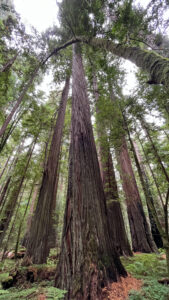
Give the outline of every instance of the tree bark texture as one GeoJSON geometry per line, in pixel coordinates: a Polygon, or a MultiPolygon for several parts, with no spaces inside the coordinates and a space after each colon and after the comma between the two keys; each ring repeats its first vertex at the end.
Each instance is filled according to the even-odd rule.
{"type": "Polygon", "coordinates": [[[49,252],[49,247],[48,243],[50,231],[52,226],[53,212],[55,208],[56,196],[57,191],[58,173],[58,169],[60,156],[60,152],[62,136],[65,115],[66,105],[68,97],[69,87],[69,83],[70,79],[67,77],[63,91],[60,104],[57,120],[55,126],[51,144],[47,164],[45,170],[44,170],[42,182],[38,199],[37,205],[33,219],[31,225],[30,232],[30,236],[28,241],[26,254],[24,258],[25,262],[30,260],[34,263],[39,264],[46,263],[49,252]]]}
{"type": "Polygon", "coordinates": [[[154,244],[148,224],[146,219],[141,200],[137,185],[132,167],[131,162],[128,151],[125,135],[122,139],[122,143],[118,155],[118,159],[120,167],[120,173],[122,180],[123,189],[125,194],[128,215],[131,234],[133,251],[135,252],[139,251],[148,253],[156,251],[156,248],[154,244]]]}
{"type": "Polygon", "coordinates": [[[105,197],[100,173],[99,166],[90,117],[90,109],[87,94],[85,78],[80,48],[79,45],[75,45],[74,50],[73,60],[72,105],[71,142],[70,148],[69,167],[69,175],[67,197],[64,220],[61,251],[60,257],[57,269],[55,286],[67,290],[66,299],[77,300],[85,300],[89,299],[94,300],[102,299],[101,288],[110,280],[117,281],[120,275],[126,276],[126,273],[119,259],[111,239],[109,229],[107,218],[107,211],[105,197]]]}

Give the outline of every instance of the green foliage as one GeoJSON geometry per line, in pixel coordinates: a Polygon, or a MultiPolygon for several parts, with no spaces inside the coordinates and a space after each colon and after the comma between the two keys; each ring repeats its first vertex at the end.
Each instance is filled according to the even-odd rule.
{"type": "MultiPolygon", "coordinates": [[[[158,255],[154,254],[137,254],[139,255],[134,255],[134,257],[127,259],[123,257],[122,256],[122,261],[126,269],[132,276],[136,278],[143,279],[143,286],[141,290],[139,291],[132,291],[131,290],[129,299],[132,300],[167,300],[169,299],[168,294],[169,296],[169,287],[158,283],[158,279],[160,279],[167,276],[166,266],[166,262],[163,258],[162,260],[161,254],[158,255]]],[[[163,249],[161,249],[161,253],[163,254],[163,249]]]]}
{"type": "Polygon", "coordinates": [[[146,280],[145,282],[144,280],[144,285],[141,291],[138,292],[134,291],[130,292],[130,296],[129,299],[132,300],[168,300],[169,298],[169,288],[160,284],[155,280],[146,280]]]}
{"type": "Polygon", "coordinates": [[[48,287],[47,294],[47,299],[50,300],[55,300],[64,299],[64,295],[66,294],[66,291],[62,290],[52,287],[50,287],[49,289],[48,287]]]}
{"type": "Polygon", "coordinates": [[[151,254],[140,254],[138,255],[133,256],[135,257],[130,258],[127,260],[124,258],[122,258],[122,262],[124,263],[126,270],[130,273],[135,277],[140,278],[144,277],[142,276],[153,278],[160,278],[163,276],[167,276],[166,265],[166,261],[163,259],[162,259],[161,255],[151,254]]]}

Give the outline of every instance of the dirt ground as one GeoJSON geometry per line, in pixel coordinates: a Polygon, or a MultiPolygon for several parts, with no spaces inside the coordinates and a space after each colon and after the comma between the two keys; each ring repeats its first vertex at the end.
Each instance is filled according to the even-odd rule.
{"type": "Polygon", "coordinates": [[[123,278],[122,277],[120,282],[115,282],[109,285],[109,287],[104,288],[103,291],[104,295],[105,295],[103,300],[124,300],[128,298],[128,295],[131,290],[140,290],[142,285],[142,281],[132,277],[129,273],[128,276],[129,277],[123,278]]]}

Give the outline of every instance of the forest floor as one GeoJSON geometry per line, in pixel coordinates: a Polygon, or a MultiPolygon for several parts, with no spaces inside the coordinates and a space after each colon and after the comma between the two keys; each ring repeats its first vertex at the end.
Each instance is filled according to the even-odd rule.
{"type": "MultiPolygon", "coordinates": [[[[160,284],[158,280],[167,277],[166,270],[166,262],[164,253],[157,254],[144,254],[136,253],[133,257],[127,258],[122,257],[122,261],[129,275],[127,278],[122,278],[120,282],[111,284],[108,288],[104,288],[104,294],[105,296],[103,300],[154,300],[169,300],[169,286],[160,284]]],[[[53,250],[46,265],[33,265],[28,267],[24,267],[21,265],[22,259],[17,260],[17,262],[13,259],[5,259],[0,265],[0,300],[19,300],[23,299],[36,300],[56,300],[63,299],[65,292],[54,288],[54,276],[57,262],[57,258],[54,254],[54,250],[53,250]],[[10,284],[13,286],[9,288],[10,284]]]]}

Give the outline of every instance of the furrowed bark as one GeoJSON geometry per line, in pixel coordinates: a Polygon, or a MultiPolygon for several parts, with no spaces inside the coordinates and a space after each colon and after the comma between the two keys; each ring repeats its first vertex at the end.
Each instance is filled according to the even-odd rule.
{"type": "Polygon", "coordinates": [[[73,71],[72,94],[72,112],[71,135],[68,188],[63,230],[61,252],[57,270],[55,286],[67,290],[65,299],[78,300],[98,300],[102,299],[101,288],[110,280],[117,281],[120,275],[126,276],[126,272],[121,264],[111,240],[110,235],[107,218],[107,210],[95,144],[92,129],[89,104],[87,95],[85,78],[80,49],[76,44],[74,48],[72,73],[73,71]]]}
{"type": "Polygon", "coordinates": [[[46,263],[49,252],[49,246],[48,241],[50,232],[52,225],[53,211],[55,207],[57,189],[58,171],[61,143],[65,114],[67,99],[68,99],[69,85],[70,78],[67,78],[65,84],[61,99],[60,106],[57,119],[55,126],[51,144],[49,153],[48,160],[43,176],[41,187],[35,212],[31,225],[30,232],[30,236],[28,241],[26,254],[24,260],[26,264],[29,261],[38,264],[46,263]]]}

